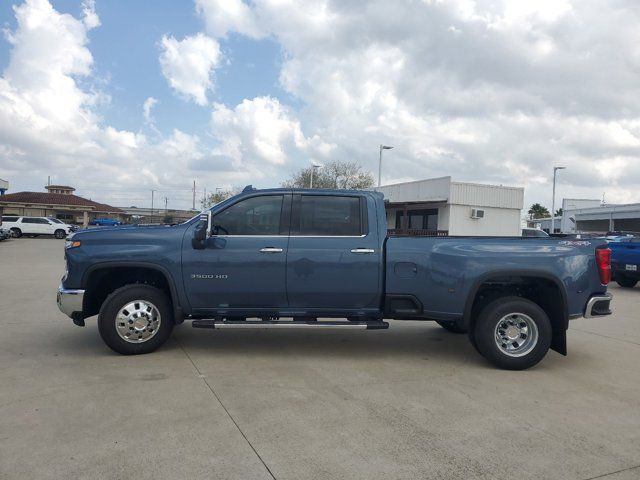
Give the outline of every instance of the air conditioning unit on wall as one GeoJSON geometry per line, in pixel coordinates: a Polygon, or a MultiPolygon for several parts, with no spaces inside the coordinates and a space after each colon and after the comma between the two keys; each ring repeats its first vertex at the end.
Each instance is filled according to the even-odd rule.
{"type": "Polygon", "coordinates": [[[471,212],[471,218],[474,219],[480,219],[484,217],[484,210],[480,209],[472,209],[471,212]]]}

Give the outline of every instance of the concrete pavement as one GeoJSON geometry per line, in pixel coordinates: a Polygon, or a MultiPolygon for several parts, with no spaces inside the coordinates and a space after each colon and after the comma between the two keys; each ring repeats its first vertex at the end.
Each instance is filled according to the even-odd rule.
{"type": "Polygon", "coordinates": [[[175,329],[169,344],[154,354],[129,358],[112,353],[99,338],[94,317],[84,328],[75,327],[55,306],[55,291],[64,268],[62,241],[43,238],[0,241],[0,454],[0,478],[111,478],[322,479],[595,479],[640,479],[640,286],[628,291],[613,285],[615,316],[603,319],[584,319],[572,321],[567,358],[552,352],[537,367],[521,373],[493,369],[475,351],[464,336],[448,333],[433,323],[393,321],[387,331],[223,330],[195,330],[188,323],[175,329]]]}

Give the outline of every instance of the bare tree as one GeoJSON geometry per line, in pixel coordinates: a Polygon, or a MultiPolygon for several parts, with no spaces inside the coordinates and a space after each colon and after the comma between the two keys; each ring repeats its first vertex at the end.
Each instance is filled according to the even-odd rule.
{"type": "Polygon", "coordinates": [[[288,188],[309,188],[311,185],[311,177],[313,174],[313,188],[319,188],[342,189],[370,189],[374,184],[374,178],[371,172],[364,170],[361,165],[354,161],[331,161],[319,169],[312,166],[307,167],[300,170],[291,176],[291,178],[283,182],[282,186],[288,188]]]}
{"type": "Polygon", "coordinates": [[[216,190],[216,192],[209,194],[206,198],[201,201],[202,209],[206,209],[223,201],[236,194],[233,190],[216,190]]]}

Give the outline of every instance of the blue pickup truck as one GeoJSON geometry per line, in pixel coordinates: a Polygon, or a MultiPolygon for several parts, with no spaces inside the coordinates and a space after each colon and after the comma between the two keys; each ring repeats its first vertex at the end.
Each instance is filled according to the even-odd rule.
{"type": "Polygon", "coordinates": [[[640,279],[640,238],[636,237],[622,237],[608,243],[611,250],[612,274],[613,278],[621,287],[628,288],[632,288],[637,284],[640,279]]]}
{"type": "Polygon", "coordinates": [[[522,370],[538,363],[550,348],[566,355],[566,332],[571,318],[610,315],[611,295],[606,292],[610,276],[610,251],[605,243],[545,238],[497,238],[388,236],[383,194],[369,191],[282,189],[256,190],[251,187],[182,224],[170,226],[135,226],[81,231],[70,236],[65,245],[66,271],[58,291],[58,308],[82,327],[86,318],[98,314],[99,333],[109,347],[122,354],[150,353],[166,341],[175,325],[187,319],[197,328],[388,328],[386,319],[435,321],[450,332],[467,333],[477,351],[498,367],[522,370]]]}

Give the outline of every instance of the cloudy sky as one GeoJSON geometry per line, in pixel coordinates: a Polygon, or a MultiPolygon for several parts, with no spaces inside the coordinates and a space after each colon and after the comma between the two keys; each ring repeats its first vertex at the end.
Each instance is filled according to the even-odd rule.
{"type": "Polygon", "coordinates": [[[327,1],[315,0],[216,0],[132,2],[121,0],[29,0],[1,3],[0,80],[0,177],[11,181],[11,191],[42,190],[49,174],[53,182],[76,186],[79,194],[112,204],[148,206],[153,188],[175,208],[190,207],[192,182],[196,179],[198,196],[219,187],[244,186],[273,187],[301,167],[334,159],[356,160],[375,173],[380,142],[396,148],[385,152],[383,183],[450,175],[457,180],[524,186],[526,205],[538,201],[550,207],[552,166],[568,166],[559,176],[558,197],[601,198],[604,192],[608,203],[640,201],[640,3],[636,0],[486,0],[327,1]]]}

